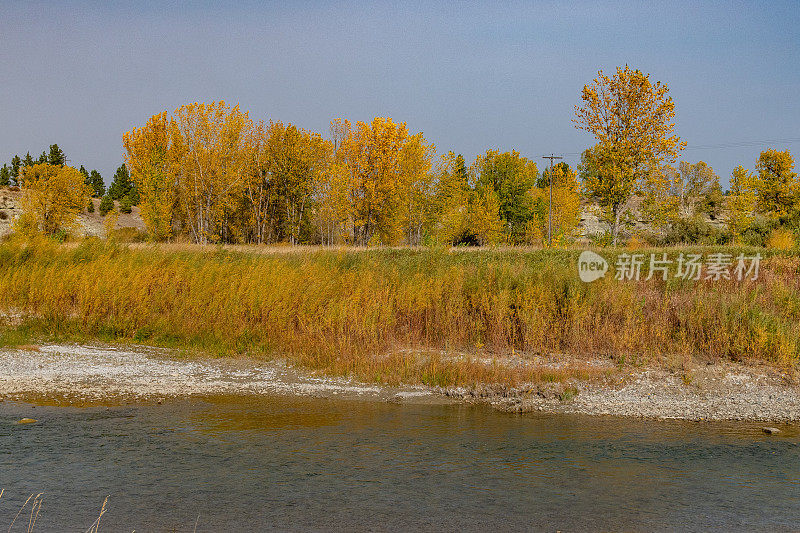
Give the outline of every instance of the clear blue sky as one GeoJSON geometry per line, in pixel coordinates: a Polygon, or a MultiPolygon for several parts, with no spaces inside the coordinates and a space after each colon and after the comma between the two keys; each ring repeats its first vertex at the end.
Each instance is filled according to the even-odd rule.
{"type": "MultiPolygon", "coordinates": [[[[73,164],[99,169],[107,181],[123,159],[122,134],[161,110],[173,110],[184,103],[223,99],[250,111],[252,118],[283,120],[326,134],[332,117],[367,120],[375,116],[390,116],[425,134],[442,151],[462,152],[469,161],[488,148],[513,149],[538,160],[545,153],[578,153],[594,142],[590,136],[575,129],[571,121],[581,88],[601,69],[608,71],[626,63],[668,83],[677,108],[677,131],[689,144],[684,160],[706,160],[725,181],[738,163],[750,168],[764,147],[787,149],[800,156],[800,2],[524,2],[520,3],[378,2],[213,2],[184,4],[172,2],[7,2],[0,3],[0,161],[7,162],[16,153],[36,155],[52,143],[59,143],[73,164]]],[[[573,166],[579,158],[568,154],[567,161],[573,166]]]]}

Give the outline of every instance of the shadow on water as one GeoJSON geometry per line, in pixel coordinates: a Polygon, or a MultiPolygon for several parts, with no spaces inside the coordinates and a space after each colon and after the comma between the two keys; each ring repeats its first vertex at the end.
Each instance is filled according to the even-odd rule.
{"type": "Polygon", "coordinates": [[[274,397],[213,397],[198,401],[175,401],[163,405],[73,408],[0,403],[0,487],[7,489],[0,503],[0,524],[8,524],[29,493],[44,491],[45,500],[36,531],[85,530],[97,516],[104,497],[110,495],[102,531],[191,531],[199,514],[198,531],[250,531],[270,529],[359,530],[479,530],[489,528],[563,530],[792,530],[800,526],[800,447],[797,426],[785,426],[778,436],[766,436],[758,424],[634,420],[555,415],[509,415],[478,406],[404,405],[350,400],[274,397]],[[15,424],[22,417],[37,418],[37,424],[15,424]]]}

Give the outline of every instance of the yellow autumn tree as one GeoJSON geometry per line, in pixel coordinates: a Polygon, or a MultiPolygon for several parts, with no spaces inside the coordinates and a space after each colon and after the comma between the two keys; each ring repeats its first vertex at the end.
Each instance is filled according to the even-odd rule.
{"type": "Polygon", "coordinates": [[[528,224],[526,231],[526,244],[540,244],[544,242],[548,234],[550,222],[550,181],[552,177],[552,229],[553,241],[562,240],[569,237],[578,224],[580,215],[580,189],[575,172],[565,163],[561,163],[545,171],[535,187],[530,190],[533,218],[528,224]]]}
{"type": "Polygon", "coordinates": [[[776,221],[782,222],[795,215],[800,211],[800,180],[794,170],[794,160],[789,151],[780,151],[769,149],[761,153],[756,164],[757,175],[753,181],[753,186],[757,195],[759,211],[776,221]]]}
{"type": "Polygon", "coordinates": [[[330,164],[331,143],[316,133],[310,132],[290,124],[270,121],[267,126],[260,124],[254,129],[252,142],[253,166],[246,184],[246,192],[251,210],[251,222],[255,227],[254,241],[259,243],[284,240],[294,244],[299,242],[302,228],[307,220],[320,182],[324,180],[330,164]]]}
{"type": "Polygon", "coordinates": [[[740,165],[733,170],[730,182],[730,192],[726,199],[727,223],[729,229],[736,240],[740,239],[743,231],[754,221],[757,203],[757,194],[755,188],[755,176],[740,165]]]}
{"type": "Polygon", "coordinates": [[[176,182],[175,153],[172,149],[172,141],[176,126],[175,121],[167,118],[167,113],[163,112],[152,116],[143,127],[134,129],[123,136],[123,142],[126,152],[126,163],[140,196],[140,213],[151,239],[159,241],[169,238],[172,234],[172,230],[176,199],[176,182]]]}
{"type": "Polygon", "coordinates": [[[84,175],[77,169],[67,166],[43,163],[24,167],[17,180],[23,192],[21,206],[22,213],[16,221],[16,229],[21,233],[29,235],[36,233],[51,235],[64,231],[71,231],[75,229],[78,214],[84,209],[91,195],[91,190],[85,183],[84,175]]]}
{"type": "Polygon", "coordinates": [[[454,244],[468,236],[469,228],[469,200],[471,191],[469,183],[468,173],[463,156],[449,152],[442,155],[437,163],[435,173],[436,189],[434,201],[434,222],[432,232],[440,243],[454,244]]]}
{"type": "Polygon", "coordinates": [[[500,200],[494,189],[490,187],[479,187],[470,194],[467,215],[467,224],[469,231],[476,239],[478,244],[482,246],[495,244],[499,243],[503,236],[503,222],[500,216],[500,200]]]}
{"type": "Polygon", "coordinates": [[[435,189],[432,170],[435,147],[426,141],[421,133],[409,137],[404,144],[402,152],[400,165],[403,178],[401,184],[403,191],[401,195],[402,209],[401,217],[405,233],[405,243],[412,245],[421,245],[423,234],[431,229],[433,216],[435,189]]]}
{"type": "Polygon", "coordinates": [[[327,172],[323,173],[316,185],[314,196],[315,204],[314,217],[320,242],[325,245],[329,245],[352,241],[353,230],[351,222],[353,218],[353,212],[350,200],[350,192],[352,188],[351,175],[346,163],[346,158],[339,152],[345,141],[350,135],[352,127],[349,121],[338,118],[332,121],[330,125],[330,142],[331,158],[329,162],[327,172]]]}
{"type": "Polygon", "coordinates": [[[640,210],[642,215],[651,226],[663,228],[677,220],[681,216],[682,198],[682,187],[680,174],[668,164],[651,171],[640,183],[637,189],[638,194],[642,197],[642,201],[640,210]]]}
{"type": "Polygon", "coordinates": [[[376,241],[385,244],[396,244],[400,241],[409,222],[410,209],[404,200],[418,181],[424,179],[430,164],[431,147],[421,135],[411,136],[405,123],[396,123],[390,118],[377,117],[369,124],[358,122],[353,129],[339,123],[346,135],[336,143],[336,160],[350,173],[347,182],[349,186],[348,199],[350,206],[352,233],[352,240],[355,244],[366,245],[376,241]]]}
{"type": "Polygon", "coordinates": [[[176,176],[177,196],[192,240],[198,243],[241,241],[243,231],[240,207],[252,159],[249,152],[248,133],[252,127],[248,114],[240,111],[238,105],[231,108],[222,101],[209,103],[195,103],[182,106],[175,111],[175,132],[173,136],[173,146],[177,168],[176,176]]]}
{"type": "Polygon", "coordinates": [[[599,70],[597,78],[583,88],[580,105],[575,106],[575,126],[592,134],[597,140],[597,146],[584,154],[583,169],[584,183],[590,196],[599,203],[611,225],[613,241],[616,245],[625,207],[633,192],[638,181],[644,179],[662,165],[674,163],[678,152],[686,146],[674,132],[674,106],[667,85],[660,82],[652,83],[647,75],[626,66],[618,69],[611,78],[599,70]]]}

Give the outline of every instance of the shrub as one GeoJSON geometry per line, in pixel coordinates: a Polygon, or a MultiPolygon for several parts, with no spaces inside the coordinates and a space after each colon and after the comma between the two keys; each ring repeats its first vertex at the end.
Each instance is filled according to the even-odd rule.
{"type": "Polygon", "coordinates": [[[94,213],[95,211],[93,200],[90,199],[88,203],[87,210],[88,213],[94,213]]]}
{"type": "Polygon", "coordinates": [[[120,213],[130,214],[132,211],[132,202],[130,196],[125,195],[120,202],[120,213]]]}
{"type": "Polygon", "coordinates": [[[134,227],[122,227],[117,229],[112,230],[109,236],[114,242],[145,242],[147,239],[147,234],[144,232],[134,227]]]}
{"type": "Polygon", "coordinates": [[[789,229],[785,228],[776,228],[771,233],[766,245],[770,248],[786,251],[793,249],[796,244],[795,237],[789,229]]]}
{"type": "Polygon", "coordinates": [[[663,246],[682,244],[721,245],[728,244],[731,240],[731,234],[726,230],[721,229],[700,218],[693,218],[689,219],[680,219],[674,222],[666,232],[661,236],[651,236],[652,244],[663,246]]]}
{"type": "Polygon", "coordinates": [[[745,228],[741,236],[742,243],[749,246],[755,246],[762,247],[766,246],[768,240],[773,228],[773,226],[766,218],[758,217],[745,228]]]}
{"type": "Polygon", "coordinates": [[[110,211],[114,209],[114,201],[109,195],[105,195],[102,199],[99,206],[99,211],[102,216],[106,216],[110,211]]]}

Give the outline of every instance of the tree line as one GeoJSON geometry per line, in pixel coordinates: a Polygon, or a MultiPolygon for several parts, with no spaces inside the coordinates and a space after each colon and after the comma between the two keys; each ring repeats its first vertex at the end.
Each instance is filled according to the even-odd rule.
{"type": "MultiPolygon", "coordinates": [[[[576,127],[592,134],[597,143],[583,152],[576,170],[564,162],[540,172],[535,162],[516,151],[488,150],[469,164],[455,152],[437,153],[435,145],[405,123],[378,117],[369,122],[332,121],[327,137],[289,123],[254,121],[248,113],[224,102],[192,103],[154,116],[122,137],[126,156],[107,191],[98,172],[80,169],[72,181],[88,196],[102,197],[101,214],[113,208],[118,199],[121,211],[137,204],[151,240],[188,239],[197,243],[387,244],[542,244],[547,236],[551,186],[554,241],[570,240],[579,221],[582,201],[596,204],[609,228],[608,242],[614,244],[643,221],[651,230],[654,243],[700,239],[709,229],[706,219],[724,224],[728,231],[713,242],[763,240],[776,229],[800,232],[800,185],[790,152],[762,151],[753,173],[740,166],[732,172],[730,192],[723,193],[719,178],[705,162],[675,164],[686,145],[674,131],[674,104],[665,83],[651,81],[649,75],[625,66],[609,76],[600,71],[592,82],[583,87],[573,120],[576,127]]],[[[54,176],[54,171],[36,166],[65,167],[65,155],[54,145],[37,160],[16,157],[0,171],[0,182],[25,184],[26,176],[54,176]]]]}
{"type": "MultiPolygon", "coordinates": [[[[151,236],[158,240],[183,235],[198,243],[287,243],[420,245],[427,242],[488,244],[493,243],[540,243],[545,232],[546,212],[545,191],[550,175],[539,173],[536,163],[513,151],[488,150],[468,166],[462,156],[451,153],[437,155],[435,146],[421,134],[410,131],[406,124],[379,117],[368,123],[338,119],[331,122],[329,138],[284,122],[255,122],[237,107],[217,102],[188,104],[177,109],[173,115],[163,112],[124,135],[126,161],[141,196],[140,212],[151,236]]],[[[553,170],[556,235],[568,235],[578,222],[580,195],[575,172],[563,163],[553,170]]]]}

